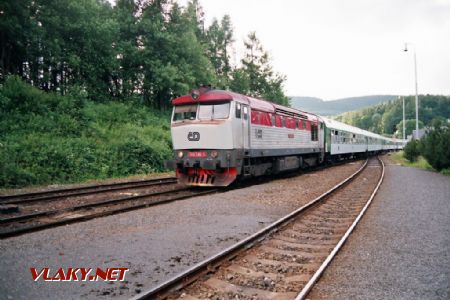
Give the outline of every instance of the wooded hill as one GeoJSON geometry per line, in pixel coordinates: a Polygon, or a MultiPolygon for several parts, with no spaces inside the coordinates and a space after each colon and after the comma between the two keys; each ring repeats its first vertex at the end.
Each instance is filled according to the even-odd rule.
{"type": "MultiPolygon", "coordinates": [[[[345,123],[361,128],[381,134],[388,135],[393,135],[398,138],[402,138],[403,118],[403,113],[402,100],[398,99],[360,110],[345,113],[336,117],[336,119],[345,123]]],[[[419,128],[430,127],[435,119],[447,123],[450,118],[450,96],[424,95],[419,95],[419,128]]],[[[406,134],[410,136],[415,128],[415,96],[407,96],[405,99],[405,114],[406,134]]]]}

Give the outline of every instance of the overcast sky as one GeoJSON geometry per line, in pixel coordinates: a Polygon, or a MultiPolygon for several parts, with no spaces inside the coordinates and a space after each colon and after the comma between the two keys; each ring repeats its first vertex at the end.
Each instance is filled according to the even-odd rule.
{"type": "MultiPolygon", "coordinates": [[[[450,0],[258,0],[200,0],[208,24],[214,17],[220,19],[225,14],[230,15],[234,27],[236,42],[236,52],[238,56],[243,52],[242,39],[251,31],[255,31],[266,50],[270,53],[275,70],[287,76],[285,91],[289,96],[313,96],[327,100],[355,96],[377,94],[401,94],[406,95],[414,93],[414,70],[413,51],[407,52],[403,51],[405,41],[413,43],[417,52],[419,93],[441,94],[450,95],[450,0]]],[[[186,0],[179,0],[180,5],[185,4],[186,0]]]]}

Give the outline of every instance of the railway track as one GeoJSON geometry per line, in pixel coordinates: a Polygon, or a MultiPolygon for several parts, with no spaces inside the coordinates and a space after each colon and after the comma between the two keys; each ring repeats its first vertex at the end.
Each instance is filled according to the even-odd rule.
{"type": "Polygon", "coordinates": [[[68,224],[119,213],[184,199],[197,196],[215,193],[218,189],[177,188],[169,190],[159,191],[131,196],[76,205],[58,209],[49,210],[26,214],[0,219],[0,238],[5,238],[54,227],[68,224]]]}
{"type": "MultiPolygon", "coordinates": [[[[180,188],[175,177],[168,177],[141,181],[127,182],[47,191],[1,196],[0,205],[17,205],[17,211],[0,216],[0,239],[6,238],[49,228],[83,221],[164,203],[217,192],[219,189],[180,188]],[[123,194],[128,195],[123,198],[123,194]]],[[[246,181],[231,188],[245,187],[256,183],[252,181],[246,181]]],[[[270,179],[257,178],[255,181],[262,183],[266,182],[270,179]]],[[[278,178],[298,176],[298,174],[285,174],[278,178]]],[[[321,167],[308,170],[307,172],[320,170],[321,167]]],[[[347,163],[347,161],[336,164],[337,165],[347,163]]],[[[227,191],[223,187],[220,191],[227,191]]]]}
{"type": "Polygon", "coordinates": [[[370,204],[384,177],[384,164],[378,159],[370,159],[357,172],[327,192],[300,208],[251,236],[148,291],[138,295],[134,299],[264,299],[304,299],[317,280],[348,237],[370,204]]]}
{"type": "Polygon", "coordinates": [[[60,189],[17,194],[5,195],[0,195],[0,204],[17,204],[28,203],[36,201],[44,201],[58,199],[65,197],[71,197],[91,194],[102,193],[109,191],[115,191],[134,188],[146,187],[172,183],[176,183],[177,181],[176,177],[166,177],[162,178],[152,179],[147,180],[133,181],[116,183],[106,184],[99,184],[97,185],[60,189]]]}

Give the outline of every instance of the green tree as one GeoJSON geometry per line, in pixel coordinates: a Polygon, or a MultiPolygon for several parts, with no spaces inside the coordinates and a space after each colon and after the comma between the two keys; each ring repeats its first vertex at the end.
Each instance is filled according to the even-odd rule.
{"type": "Polygon", "coordinates": [[[0,2],[0,10],[2,13],[0,17],[0,79],[4,79],[7,74],[17,74],[21,75],[24,71],[23,62],[27,61],[27,44],[37,28],[37,23],[33,21],[32,17],[36,12],[35,2],[30,0],[16,1],[6,1],[4,0],[0,2]]]}
{"type": "Polygon", "coordinates": [[[175,3],[170,11],[167,9],[168,1],[155,1],[144,8],[140,25],[141,29],[140,44],[141,54],[143,58],[142,71],[142,91],[145,102],[157,108],[164,110],[168,105],[170,99],[177,95],[186,93],[191,89],[202,84],[215,84],[216,82],[212,65],[205,53],[205,49],[197,37],[198,25],[196,15],[192,15],[194,10],[189,8],[183,11],[175,3]]]}
{"type": "MultiPolygon", "coordinates": [[[[405,131],[406,137],[410,135],[412,135],[413,130],[415,130],[416,126],[416,120],[414,119],[407,119],[409,120],[405,120],[405,131]]],[[[401,138],[403,133],[403,120],[396,125],[397,132],[396,133],[396,137],[401,138]]],[[[419,128],[423,128],[424,126],[423,122],[419,120],[419,128]]]]}
{"type": "Polygon", "coordinates": [[[450,168],[450,129],[447,124],[443,123],[440,121],[433,121],[433,129],[430,130],[427,135],[422,141],[421,150],[422,154],[430,164],[434,168],[439,171],[445,168],[450,168]]]}
{"type": "Polygon", "coordinates": [[[34,1],[17,1],[6,4],[5,10],[6,14],[1,18],[2,36],[6,41],[2,45],[2,74],[15,74],[19,75],[33,85],[47,91],[59,91],[63,94],[67,91],[69,86],[76,85],[81,86],[93,96],[107,96],[110,91],[111,71],[111,62],[113,55],[113,38],[116,34],[117,27],[112,17],[112,9],[108,2],[93,0],[76,1],[72,0],[51,1],[38,0],[34,1]]]}
{"type": "Polygon", "coordinates": [[[206,33],[206,40],[207,54],[214,68],[217,79],[217,84],[219,88],[225,89],[229,87],[231,71],[230,58],[230,47],[233,42],[233,32],[230,17],[225,14],[220,23],[215,18],[206,33]]]}
{"type": "Polygon", "coordinates": [[[420,154],[419,145],[419,141],[417,140],[411,140],[404,148],[404,157],[411,162],[415,162],[420,154]]]}
{"type": "Polygon", "coordinates": [[[139,8],[134,0],[118,0],[114,8],[114,17],[119,27],[118,34],[115,43],[115,57],[113,57],[111,63],[113,67],[112,78],[112,91],[115,96],[124,99],[131,97],[134,93],[139,84],[140,67],[142,63],[138,47],[138,28],[139,20],[137,16],[139,8]]]}
{"type": "Polygon", "coordinates": [[[381,133],[381,129],[380,131],[382,117],[380,113],[375,113],[374,115],[373,113],[372,119],[371,117],[373,126],[372,128],[374,132],[381,133]]]}
{"type": "Polygon", "coordinates": [[[236,90],[236,91],[249,94],[251,96],[263,98],[284,105],[289,105],[289,99],[284,94],[283,89],[283,84],[286,79],[284,76],[274,72],[270,62],[269,55],[264,49],[255,32],[251,32],[244,42],[246,52],[242,61],[242,67],[240,71],[234,71],[231,86],[235,88],[241,87],[243,90],[236,90]],[[244,82],[235,82],[240,80],[244,80],[244,82]]]}

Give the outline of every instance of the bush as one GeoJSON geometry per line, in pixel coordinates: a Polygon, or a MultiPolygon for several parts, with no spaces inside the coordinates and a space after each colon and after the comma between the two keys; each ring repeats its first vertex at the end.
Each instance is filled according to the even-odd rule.
{"type": "Polygon", "coordinates": [[[421,153],[427,160],[433,168],[439,171],[443,169],[450,168],[450,128],[440,126],[436,126],[434,130],[430,131],[427,136],[423,139],[421,149],[421,153]]]}
{"type": "Polygon", "coordinates": [[[411,162],[415,162],[419,156],[420,155],[419,146],[419,142],[416,140],[411,140],[404,148],[404,156],[407,160],[411,162]]]}

